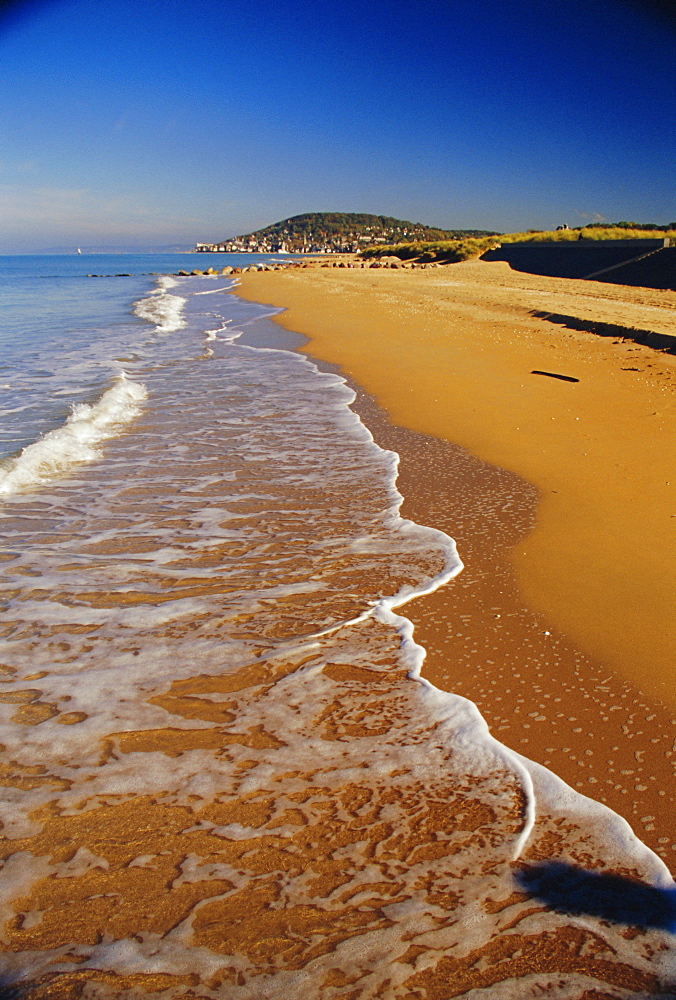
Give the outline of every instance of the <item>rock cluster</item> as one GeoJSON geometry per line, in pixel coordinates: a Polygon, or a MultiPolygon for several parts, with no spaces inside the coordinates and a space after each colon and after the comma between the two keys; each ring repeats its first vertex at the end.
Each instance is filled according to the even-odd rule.
{"type": "Polygon", "coordinates": [[[290,262],[282,264],[258,264],[244,267],[230,266],[225,266],[219,271],[213,268],[209,268],[205,270],[194,269],[191,271],[181,270],[177,272],[177,276],[210,276],[225,275],[225,276],[255,271],[270,271],[281,270],[300,265],[290,262]]]}
{"type": "Polygon", "coordinates": [[[197,276],[236,275],[249,272],[282,270],[303,268],[303,269],[320,267],[325,268],[378,269],[384,268],[395,269],[425,269],[442,267],[439,262],[427,262],[403,261],[396,257],[385,257],[374,261],[355,260],[325,261],[316,260],[310,261],[292,260],[277,264],[266,264],[262,263],[241,267],[225,266],[219,271],[213,268],[203,270],[195,269],[189,272],[184,270],[177,272],[178,276],[197,276]]]}

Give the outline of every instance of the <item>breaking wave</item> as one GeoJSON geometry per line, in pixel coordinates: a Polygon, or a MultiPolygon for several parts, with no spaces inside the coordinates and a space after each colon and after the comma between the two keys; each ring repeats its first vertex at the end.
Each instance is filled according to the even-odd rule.
{"type": "Polygon", "coordinates": [[[34,487],[56,476],[66,473],[75,465],[99,458],[98,446],[105,440],[115,435],[140,413],[143,400],[148,396],[145,386],[127,379],[125,373],[121,373],[113,386],[105,392],[98,402],[91,404],[80,403],[73,406],[71,414],[63,425],[50,431],[37,441],[24,448],[18,456],[7,461],[0,471],[0,496],[5,496],[34,487]]]}
{"type": "Polygon", "coordinates": [[[186,326],[183,316],[183,312],[186,300],[179,296],[170,294],[167,289],[173,287],[176,283],[174,279],[168,276],[164,276],[157,282],[157,287],[149,296],[134,303],[133,311],[140,318],[152,324],[162,333],[171,333],[186,326]]]}

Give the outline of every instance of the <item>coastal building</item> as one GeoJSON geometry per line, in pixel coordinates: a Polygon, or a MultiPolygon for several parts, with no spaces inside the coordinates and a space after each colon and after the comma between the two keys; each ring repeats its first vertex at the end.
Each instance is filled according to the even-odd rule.
{"type": "Polygon", "coordinates": [[[305,242],[303,246],[298,248],[293,248],[284,240],[257,239],[250,237],[240,237],[221,243],[211,243],[199,242],[195,244],[194,252],[264,253],[341,253],[357,252],[360,248],[359,244],[354,242],[342,242],[335,240],[305,242]]]}

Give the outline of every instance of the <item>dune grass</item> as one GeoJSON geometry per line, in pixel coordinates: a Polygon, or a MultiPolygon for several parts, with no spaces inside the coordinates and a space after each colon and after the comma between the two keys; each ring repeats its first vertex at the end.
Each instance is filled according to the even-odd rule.
{"type": "Polygon", "coordinates": [[[573,229],[550,231],[530,231],[519,233],[505,234],[500,237],[500,243],[525,242],[540,242],[575,241],[580,239],[601,241],[608,240],[661,239],[665,237],[676,238],[676,227],[665,229],[647,229],[629,228],[622,226],[613,226],[603,227],[595,225],[573,229]]]}
{"type": "Polygon", "coordinates": [[[478,257],[488,250],[500,245],[500,237],[486,237],[457,240],[446,240],[431,242],[415,242],[369,248],[360,255],[365,259],[374,259],[389,256],[395,256],[402,260],[415,260],[419,262],[431,262],[452,263],[478,257]]]}
{"type": "Polygon", "coordinates": [[[585,240],[601,241],[605,240],[658,239],[670,237],[676,242],[676,227],[663,229],[636,229],[616,225],[605,227],[593,225],[588,227],[550,231],[530,231],[497,236],[428,242],[422,241],[378,246],[367,249],[360,255],[365,259],[377,259],[389,256],[397,257],[402,260],[414,260],[421,262],[453,263],[479,257],[487,251],[506,243],[523,242],[559,242],[585,240]]]}

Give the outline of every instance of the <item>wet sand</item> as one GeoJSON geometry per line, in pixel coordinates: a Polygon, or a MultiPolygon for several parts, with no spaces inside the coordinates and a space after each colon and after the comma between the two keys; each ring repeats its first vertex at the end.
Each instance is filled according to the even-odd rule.
{"type": "Polygon", "coordinates": [[[533,304],[585,319],[674,332],[676,294],[519,274],[504,265],[478,262],[425,272],[307,269],[244,276],[241,295],[288,308],[276,321],[310,337],[309,354],[334,363],[377,398],[361,397],[362,416],[379,443],[399,451],[403,515],[445,530],[457,540],[466,569],[453,584],[406,606],[428,655],[423,673],[435,684],[475,701],[498,739],[555,771],[576,789],[605,803],[629,820],[635,831],[674,868],[676,853],[673,791],[674,735],[673,633],[673,555],[669,548],[668,467],[674,456],[673,397],[676,369],[673,357],[637,345],[569,330],[532,316],[533,304]],[[579,384],[529,374],[534,368],[574,376],[579,384]]]}

